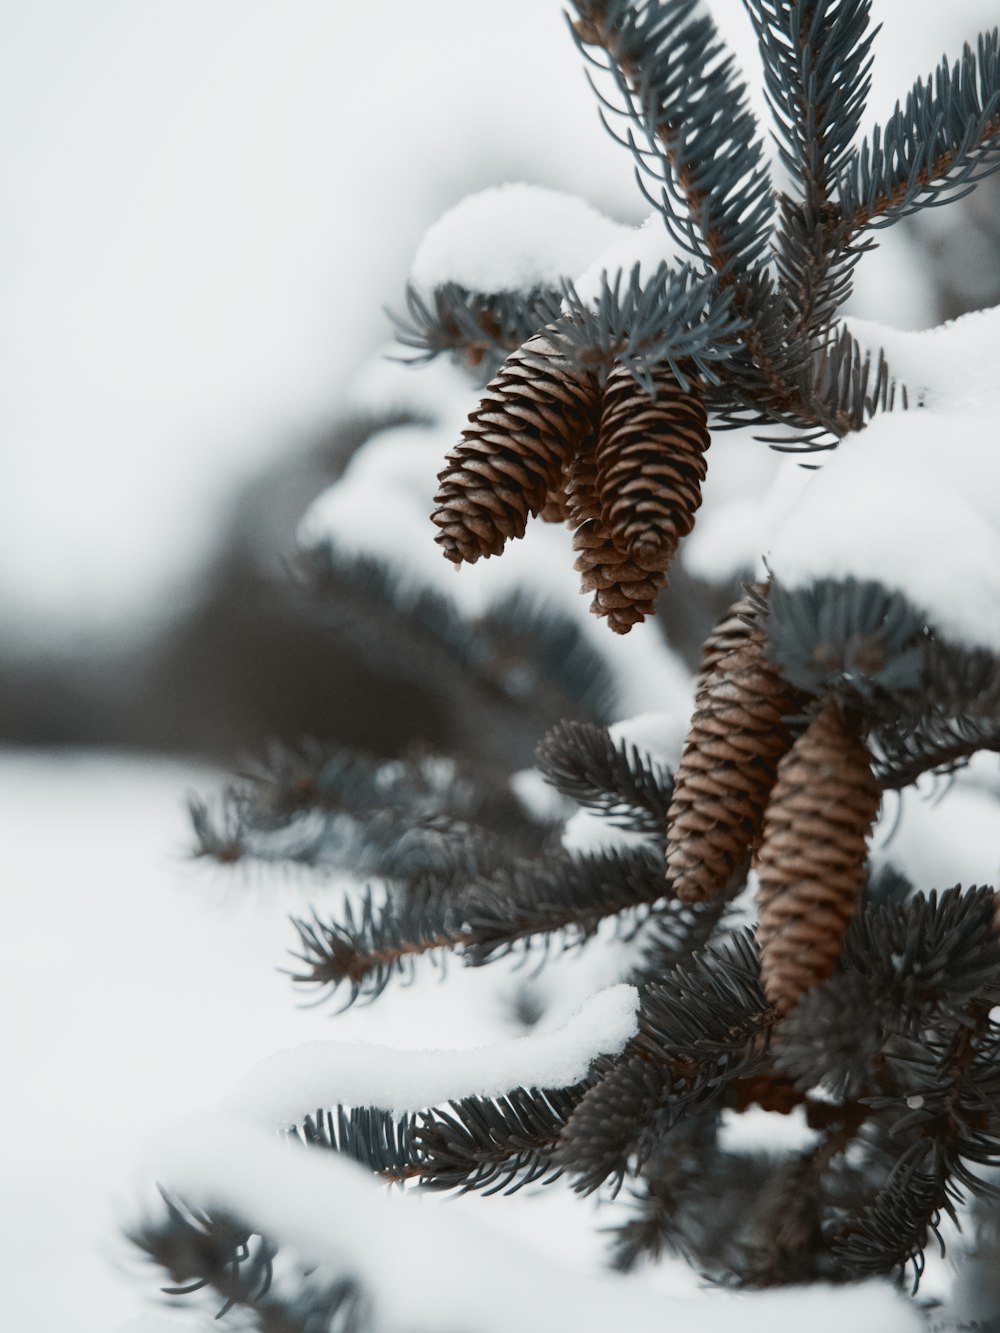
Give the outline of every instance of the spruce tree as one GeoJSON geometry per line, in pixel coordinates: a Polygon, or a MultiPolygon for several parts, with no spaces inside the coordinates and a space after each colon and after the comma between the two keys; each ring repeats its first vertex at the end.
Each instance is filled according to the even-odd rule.
{"type": "MultiPolygon", "coordinates": [[[[239,1130],[232,1135],[250,1185],[214,1165],[229,1149],[218,1125],[163,1184],[164,1209],[133,1226],[134,1241],[167,1272],[174,1294],[210,1288],[234,1319],[263,1330],[495,1329],[512,1307],[489,1284],[461,1311],[443,1294],[461,1254],[418,1249],[431,1270],[412,1289],[412,1324],[389,1291],[405,1238],[365,1261],[352,1245],[354,1176],[322,1174],[339,1157],[407,1190],[495,1192],[564,1180],[579,1194],[613,1199],[609,1265],[622,1272],[680,1254],[710,1283],[747,1290],[724,1326],[918,1328],[925,1251],[961,1225],[960,1251],[1000,1258],[994,1184],[1000,1160],[1000,911],[993,885],[913,882],[871,851],[879,812],[929,775],[998,787],[982,757],[1000,749],[1000,516],[989,385],[996,317],[909,339],[855,325],[841,315],[859,263],[887,225],[959,197],[1000,164],[1000,37],[995,30],[915,84],[886,119],[862,136],[874,40],[870,0],[743,0],[756,32],[775,152],[771,158],[735,64],[698,0],[571,0],[569,28],[653,215],[632,234],[544,191],[491,192],[458,208],[423,249],[397,333],[419,376],[441,372],[442,408],[422,407],[411,430],[433,448],[460,374],[480,398],[440,460],[436,497],[423,540],[456,566],[500,560],[536,525],[560,525],[594,622],[552,597],[553,570],[532,570],[473,613],[387,560],[336,545],[337,486],[303,525],[302,579],[320,614],[377,630],[375,650],[444,679],[464,722],[462,754],[405,753],[392,763],[311,740],[275,748],[192,814],[199,855],[227,864],[280,863],[353,873],[364,886],[294,922],[292,981],[344,1006],[367,1001],[444,957],[477,969],[514,954],[540,966],[560,950],[614,951],[620,984],[595,997],[562,1053],[520,1075],[446,1077],[428,1056],[425,1103],[417,1091],[324,1103],[322,1057],[307,1053],[271,1072],[284,1157],[263,1152],[259,1190],[239,1130]],[[719,434],[730,429],[741,449],[795,453],[806,480],[742,587],[705,589],[682,564],[719,434]],[[693,713],[676,765],[664,765],[639,728],[613,727],[624,659],[633,650],[662,669],[664,698],[677,697],[677,661],[648,619],[655,616],[692,668],[693,713]],[[512,210],[523,206],[545,252],[563,236],[568,272],[547,261],[494,264],[512,210]],[[794,1120],[803,1134],[782,1152],[741,1148],[730,1132],[736,1116],[794,1120]],[[528,801],[514,716],[540,727],[535,764],[553,799],[528,801]],[[750,1289],[826,1283],[820,1303],[788,1304],[750,1289]],[[852,1285],[870,1277],[898,1283],[912,1305],[871,1294],[851,1305],[852,1285]],[[344,1192],[340,1213],[297,1190],[308,1171],[344,1192]],[[596,841],[560,836],[573,808],[596,841]],[[463,255],[478,238],[482,269],[463,255]]],[[[625,1282],[564,1293],[541,1322],[602,1322],[610,1289],[625,1327],[705,1328],[700,1309],[631,1304],[625,1282]]],[[[980,1275],[976,1308],[960,1297],[936,1328],[1000,1327],[980,1275]]]]}

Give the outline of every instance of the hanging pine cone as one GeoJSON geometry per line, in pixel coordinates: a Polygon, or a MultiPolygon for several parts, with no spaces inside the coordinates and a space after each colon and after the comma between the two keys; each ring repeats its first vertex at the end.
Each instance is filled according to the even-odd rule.
{"type": "Polygon", "coordinates": [[[794,732],[789,719],[800,711],[804,696],[787,684],[765,656],[763,633],[743,625],[742,643],[717,660],[696,694],[695,712],[675,778],[673,795],[667,814],[667,880],[676,896],[691,903],[724,894],[745,871],[749,854],[759,841],[766,808],[780,759],[790,747],[794,732]]]}
{"type": "Polygon", "coordinates": [[[595,438],[584,442],[565,470],[566,504],[569,522],[576,527],[572,544],[577,554],[574,568],[581,573],[581,591],[595,593],[589,608],[593,613],[606,618],[611,629],[618,634],[627,634],[634,625],[653,613],[656,593],[668,583],[665,572],[667,560],[658,554],[647,560],[635,560],[617,545],[601,519],[596,483],[595,438]]]}
{"type": "Polygon", "coordinates": [[[538,516],[545,522],[554,523],[561,523],[567,521],[569,517],[566,493],[561,484],[558,488],[550,491],[545,503],[538,516]]]}
{"type": "Polygon", "coordinates": [[[767,812],[757,863],[759,882],[758,940],[761,956],[762,984],[767,997],[781,1015],[791,1009],[803,993],[833,973],[849,921],[856,911],[867,859],[867,838],[879,808],[880,794],[866,746],[834,702],[820,712],[782,760],[767,812]]]}
{"type": "Polygon", "coordinates": [[[613,535],[616,543],[634,559],[647,560],[658,554],[671,559],[681,538],[691,530],[701,498],[701,484],[706,474],[705,451],[710,443],[705,407],[696,393],[682,390],[675,376],[664,366],[651,372],[657,396],[652,400],[627,369],[618,364],[609,373],[605,387],[597,447],[597,484],[604,523],[613,535]]]}
{"type": "Polygon", "coordinates": [[[500,553],[507,539],[523,536],[528,517],[542,512],[550,495],[560,490],[562,472],[580,441],[591,433],[599,402],[599,387],[595,376],[572,367],[542,332],[513,352],[487,387],[479,407],[472,413],[458,445],[450,452],[442,472],[432,520],[441,530],[436,539],[449,559],[457,564],[500,553]]]}
{"type": "Polygon", "coordinates": [[[625,634],[637,623],[653,613],[656,593],[667,584],[666,558],[656,555],[641,562],[620,550],[601,520],[585,521],[574,533],[573,545],[578,554],[574,567],[581,573],[581,590],[595,593],[589,608],[593,613],[606,618],[611,629],[618,634],[625,634]]]}
{"type": "Polygon", "coordinates": [[[746,587],[743,595],[732,604],[716,624],[702,646],[698,670],[695,681],[695,696],[713,673],[719,661],[731,651],[745,643],[753,625],[757,620],[767,597],[767,584],[755,583],[746,587]]]}
{"type": "Polygon", "coordinates": [[[597,490],[596,447],[596,434],[591,434],[590,438],[583,440],[565,470],[564,483],[568,521],[575,527],[587,522],[600,520],[600,503],[597,490]]]}

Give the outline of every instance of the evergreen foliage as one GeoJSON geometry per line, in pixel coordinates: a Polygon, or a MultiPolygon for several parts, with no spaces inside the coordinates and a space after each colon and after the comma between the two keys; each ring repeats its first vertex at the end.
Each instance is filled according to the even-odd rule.
{"type": "MultiPolygon", "coordinates": [[[[629,1199],[615,1212],[610,1261],[623,1271],[667,1253],[683,1255],[712,1281],[749,1287],[922,1272],[926,1248],[977,1199],[988,1217],[1000,1155],[1000,916],[993,887],[917,885],[867,865],[867,839],[882,793],[961,766],[980,750],[1000,750],[1000,662],[990,650],[951,642],[902,593],[877,581],[831,576],[788,587],[777,579],[748,588],[704,644],[692,727],[676,774],[606,728],[612,709],[607,668],[575,628],[516,600],[469,626],[442,597],[404,604],[385,569],[359,570],[398,613],[425,622],[429,658],[515,703],[548,687],[577,706],[577,716],[550,726],[536,753],[540,775],[607,835],[596,850],[559,844],[561,813],[543,817],[519,800],[503,768],[419,755],[388,763],[311,744],[273,751],[211,806],[194,805],[198,852],[224,862],[257,860],[351,869],[370,884],[298,921],[292,979],[348,1004],[372,1000],[429,961],[481,966],[515,953],[544,963],[549,951],[619,941],[640,994],[638,1030],[619,1055],[598,1055],[580,1083],[460,1098],[398,1117],[380,1107],[319,1107],[294,1129],[295,1151],[332,1150],[405,1187],[495,1193],[566,1177],[575,1191],[629,1199]],[[731,1145],[726,1126],[750,1108],[791,1118],[809,1133],[808,1145],[778,1157],[731,1145]],[[759,922],[739,927],[732,916],[753,864],[759,872],[759,922]],[[500,670],[504,635],[517,639],[534,675],[500,670]]],[[[869,0],[748,0],[788,193],[772,186],[758,127],[731,57],[697,0],[572,0],[570,22],[604,108],[682,261],[607,275],[599,292],[474,293],[453,284],[409,296],[402,343],[426,356],[455,352],[490,385],[439,479],[438,539],[454,562],[498,554],[535,516],[565,516],[584,555],[596,609],[622,633],[651,609],[646,548],[673,552],[699,504],[694,481],[680,523],[669,501],[690,461],[673,429],[650,429],[675,401],[712,428],[751,420],[783,448],[824,449],[908,400],[883,356],[864,353],[836,316],[874,231],[919,208],[957,197],[1000,163],[1000,58],[996,31],[940,69],[859,146],[875,37],[869,0]]],[[[278,1297],[268,1287],[274,1250],[253,1219],[199,1214],[168,1198],[165,1215],[133,1238],[181,1287],[207,1286],[269,1330],[368,1329],[365,1296],[351,1275],[302,1275],[278,1297]]],[[[337,577],[329,550],[318,557],[317,586],[337,577]]]]}

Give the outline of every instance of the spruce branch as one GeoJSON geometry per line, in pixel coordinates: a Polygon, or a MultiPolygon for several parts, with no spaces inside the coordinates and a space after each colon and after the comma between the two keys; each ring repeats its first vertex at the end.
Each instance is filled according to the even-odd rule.
{"type": "Polygon", "coordinates": [[[852,245],[842,234],[832,199],[834,183],[849,157],[870,90],[871,48],[877,29],[869,32],[870,0],[809,0],[805,3],[786,3],[782,0],[744,0],[759,42],[767,98],[774,117],[779,155],[790,174],[794,197],[780,197],[780,222],[775,239],[776,254],[789,316],[799,335],[808,339],[829,328],[837,309],[850,294],[852,270],[867,246],[852,245]]]}
{"type": "Polygon", "coordinates": [[[754,1075],[766,1059],[767,1035],[775,1017],[760,988],[759,966],[753,941],[746,933],[734,935],[727,944],[689,959],[662,981],[648,985],[642,993],[638,1033],[619,1058],[584,1095],[563,1131],[556,1160],[574,1175],[574,1188],[586,1194],[608,1181],[616,1192],[629,1172],[641,1172],[659,1137],[684,1118],[720,1103],[724,1087],[733,1079],[754,1075]]]}
{"type": "Polygon", "coordinates": [[[616,743],[605,728],[592,723],[566,721],[558,724],[548,732],[536,750],[536,763],[545,780],[579,805],[601,815],[612,826],[652,835],[663,835],[666,812],[673,786],[670,770],[652,761],[637,748],[623,740],[616,743]]]}
{"type": "Polygon", "coordinates": [[[615,918],[617,931],[629,937],[644,922],[653,906],[668,895],[662,880],[662,848],[642,845],[624,850],[615,849],[582,855],[557,853],[532,861],[516,861],[470,887],[462,897],[461,908],[466,921],[463,943],[465,961],[475,965],[499,959],[518,946],[528,948],[538,936],[546,949],[557,938],[562,949],[577,946],[595,934],[604,921],[615,918]]]}
{"type": "Polygon", "coordinates": [[[565,1089],[516,1089],[497,1098],[475,1096],[456,1099],[452,1104],[402,1116],[378,1108],[338,1106],[309,1116],[291,1131],[291,1137],[307,1146],[342,1153],[390,1183],[412,1183],[431,1190],[481,1191],[486,1195],[502,1192],[508,1194],[539,1180],[550,1184],[561,1172],[550,1160],[561,1129],[584,1089],[582,1085],[565,1089]]]}
{"type": "Polygon", "coordinates": [[[899,1157],[887,1180],[848,1231],[835,1242],[836,1255],[854,1274],[873,1275],[912,1265],[915,1291],[918,1286],[925,1267],[924,1250],[932,1234],[943,1249],[939,1226],[943,1213],[955,1218],[955,1201],[949,1188],[947,1162],[933,1143],[914,1143],[899,1157]]]}
{"type": "Polygon", "coordinates": [[[356,898],[345,897],[338,920],[322,920],[315,911],[311,919],[291,918],[298,937],[298,947],[290,952],[297,963],[288,971],[294,983],[319,989],[321,998],[345,986],[348,992],[341,1008],[348,1008],[357,1001],[372,1002],[395,977],[412,978],[417,957],[427,955],[440,964],[442,950],[457,948],[464,940],[461,925],[440,895],[422,897],[415,901],[377,901],[374,890],[367,888],[356,898]]]}
{"type": "Polygon", "coordinates": [[[923,676],[926,618],[905,597],[875,580],[823,578],[792,590],[776,579],[769,587],[766,626],[766,653],[789,682],[812,695],[824,695],[834,689],[849,690],[860,704],[880,691],[893,692],[917,686],[923,676]]]}
{"type": "Polygon", "coordinates": [[[537,1180],[548,1185],[562,1174],[552,1157],[562,1129],[583,1093],[582,1086],[568,1089],[516,1089],[501,1098],[466,1098],[455,1102],[452,1110],[437,1108],[419,1115],[415,1138],[420,1157],[420,1174],[423,1187],[436,1190],[482,1191],[486,1195],[498,1193],[510,1194],[537,1180]]]}
{"type": "Polygon", "coordinates": [[[493,865],[469,866],[463,882],[460,863],[443,874],[426,874],[407,896],[378,894],[371,888],[345,900],[336,919],[292,918],[299,939],[290,975],[297,984],[317,987],[324,994],[347,989],[343,1007],[377,998],[394,977],[411,978],[418,959],[425,956],[442,965],[447,951],[457,954],[465,965],[478,966],[504,957],[517,948],[576,947],[592,936],[606,920],[615,919],[617,931],[630,936],[667,894],[662,881],[662,849],[641,846],[576,856],[561,851],[535,859],[498,857],[493,865]]]}
{"type": "Polygon", "coordinates": [[[414,353],[407,360],[415,364],[427,362],[444,352],[458,354],[471,370],[494,372],[505,357],[560,314],[560,291],[555,288],[542,288],[526,293],[504,293],[485,294],[472,291],[456,283],[441,284],[425,297],[412,283],[405,290],[406,315],[388,313],[396,331],[397,342],[414,353]]]}
{"type": "Polygon", "coordinates": [[[315,1266],[296,1262],[283,1283],[275,1283],[274,1278],[278,1248],[240,1217],[191,1209],[161,1189],[166,1211],[162,1217],[142,1223],[128,1232],[128,1238],[143,1254],[167,1273],[175,1285],[161,1289],[171,1298],[208,1290],[223,1301],[215,1319],[237,1310],[247,1322],[241,1326],[265,1333],[314,1333],[318,1329],[338,1328],[338,1333],[372,1333],[369,1303],[358,1280],[346,1274],[331,1278],[317,1272],[315,1266]]]}
{"type": "Polygon", "coordinates": [[[390,1182],[401,1183],[420,1175],[419,1156],[415,1138],[416,1116],[410,1114],[399,1116],[382,1108],[362,1107],[347,1107],[339,1105],[331,1109],[318,1109],[314,1116],[306,1116],[303,1122],[290,1130],[289,1137],[307,1147],[316,1147],[340,1153],[390,1182]]]}
{"type": "Polygon", "coordinates": [[[715,275],[704,275],[687,263],[677,268],[661,262],[653,273],[642,278],[638,263],[627,276],[619,269],[610,280],[605,274],[596,298],[582,299],[572,282],[564,282],[562,315],[553,323],[552,338],[568,356],[584,369],[606,369],[617,364],[627,367],[650,396],[656,391],[650,372],[659,366],[667,366],[685,391],[690,388],[693,370],[709,383],[718,381],[717,363],[729,360],[739,346],[737,337],[747,321],[734,313],[732,292],[721,287],[715,275]]]}
{"type": "Polygon", "coordinates": [[[926,773],[949,775],[962,767],[976,754],[983,751],[1000,752],[1000,720],[983,724],[967,719],[930,719],[918,723],[902,734],[887,726],[873,733],[872,740],[875,747],[874,771],[883,790],[900,790],[913,784],[926,773]]]}
{"type": "Polygon", "coordinates": [[[996,29],[979,37],[976,51],[966,44],[959,59],[951,63],[946,58],[926,80],[918,79],[904,101],[845,164],[836,183],[840,225],[844,237],[852,237],[867,229],[888,226],[924,206],[952,201],[971,191],[980,180],[1000,167],[1000,32],[996,29]]]}
{"type": "Polygon", "coordinates": [[[779,154],[807,210],[817,216],[830,198],[833,184],[849,156],[870,92],[873,42],[879,28],[869,30],[872,0],[806,0],[797,4],[781,0],[743,0],[758,38],[768,103],[773,113],[779,154]]]}
{"type": "Polygon", "coordinates": [[[733,63],[712,22],[693,0],[670,0],[655,4],[632,0],[573,0],[575,37],[586,58],[611,74],[623,112],[633,126],[636,159],[641,171],[649,167],[649,148],[661,159],[663,184],[657,202],[670,231],[725,284],[762,262],[774,203],[758,129],[733,63]]]}

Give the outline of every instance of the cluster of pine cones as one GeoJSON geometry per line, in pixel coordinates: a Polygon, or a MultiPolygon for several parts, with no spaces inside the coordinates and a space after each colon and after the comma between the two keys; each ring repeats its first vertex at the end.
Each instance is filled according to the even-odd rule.
{"type": "Polygon", "coordinates": [[[741,885],[752,858],[758,874],[758,938],[764,992],[779,1015],[788,1012],[805,992],[832,974],[865,879],[868,835],[880,808],[880,792],[860,728],[835,696],[821,704],[786,682],[766,654],[766,637],[758,622],[766,589],[756,584],[728,612],[706,642],[697,679],[695,712],[677,773],[667,820],[667,879],[675,895],[694,903],[726,894],[741,885]]]}
{"type": "Polygon", "coordinates": [[[680,540],[692,528],[706,470],[707,413],[696,392],[683,390],[677,378],[665,367],[652,372],[655,398],[645,391],[626,367],[617,364],[603,377],[570,363],[544,330],[511,354],[490,384],[440,475],[433,521],[440,529],[437,540],[455,565],[500,553],[508,539],[524,536],[529,515],[571,524],[583,590],[594,595],[590,608],[621,635],[653,612],[655,595],[667,584],[667,569],[680,540]]]}
{"type": "MultiPolygon", "coordinates": [[[[868,835],[879,810],[880,794],[862,735],[835,698],[815,712],[815,700],[787,682],[767,657],[760,615],[766,591],[758,585],[733,606],[705,644],[696,686],[696,706],[667,815],[667,880],[673,894],[692,903],[734,892],[754,863],[759,879],[758,937],[765,994],[781,1015],[833,971],[865,877],[868,835]]],[[[604,377],[570,363],[544,330],[511,354],[490,384],[440,475],[434,520],[444,552],[457,565],[500,553],[508,539],[523,537],[530,515],[571,524],[583,590],[594,594],[591,609],[622,634],[650,613],[680,539],[692,528],[706,470],[707,414],[697,392],[685,390],[667,367],[652,372],[655,397],[649,396],[626,367],[617,364],[604,377]]]]}

